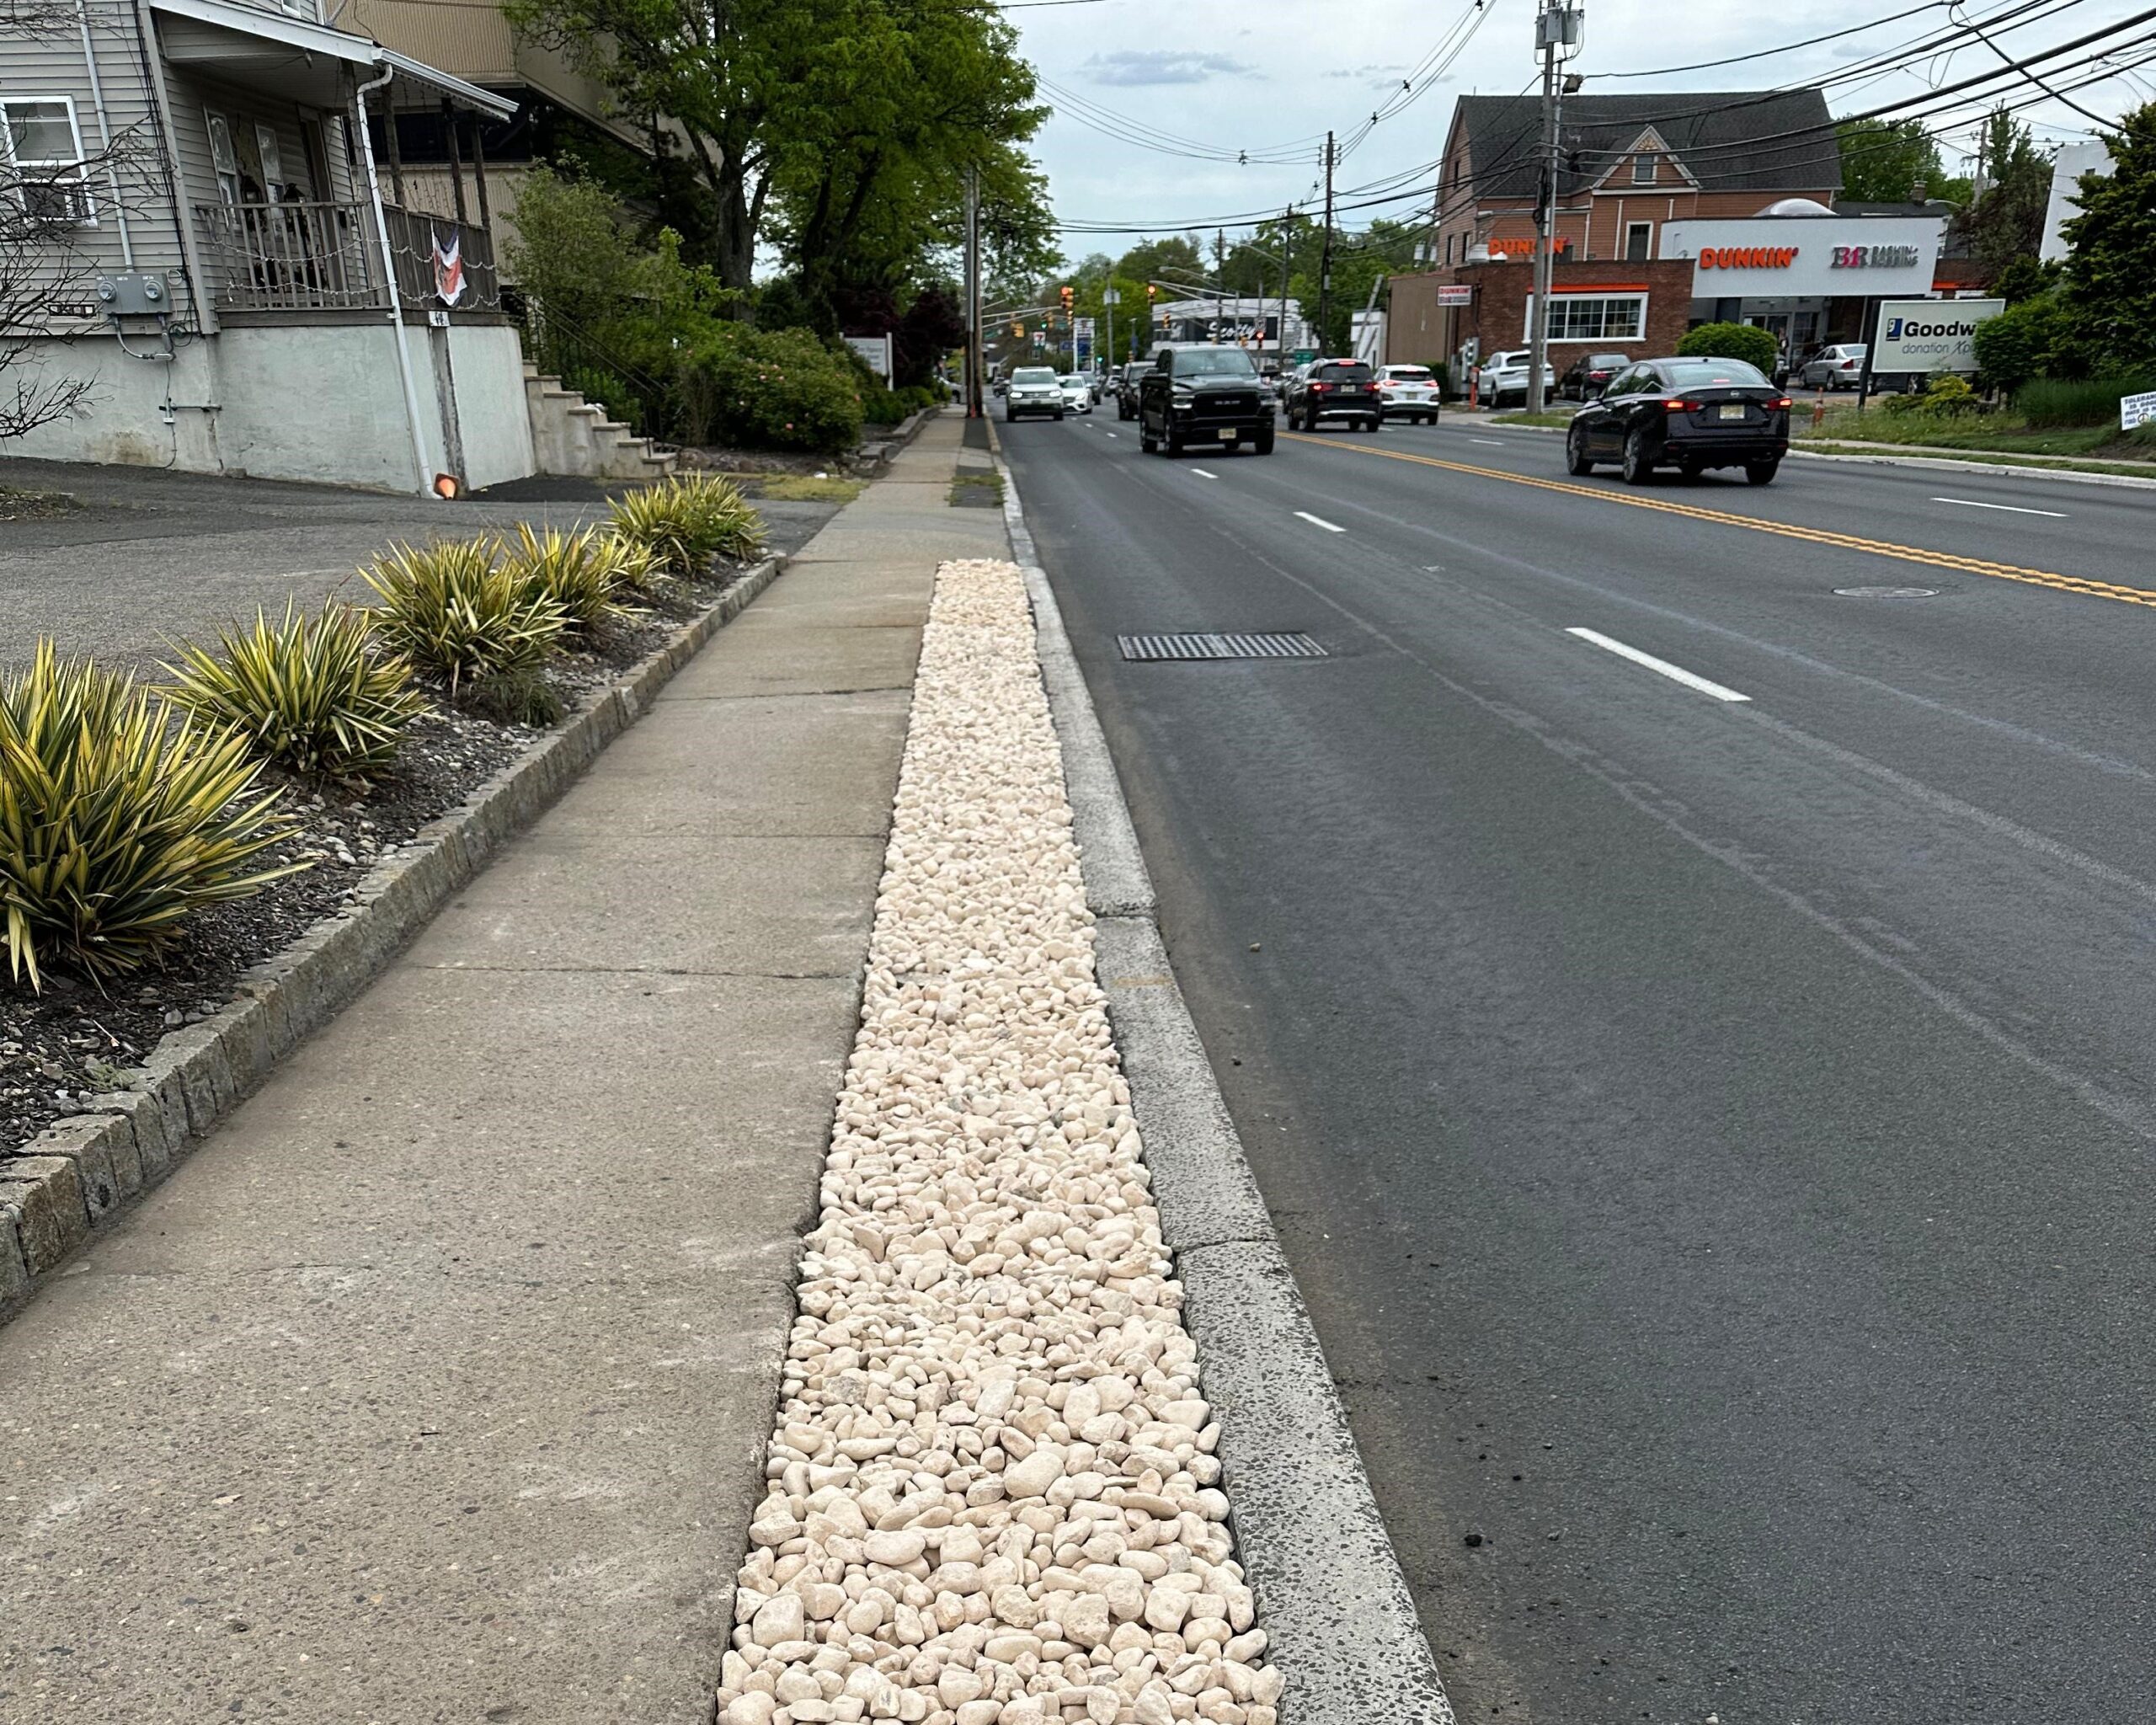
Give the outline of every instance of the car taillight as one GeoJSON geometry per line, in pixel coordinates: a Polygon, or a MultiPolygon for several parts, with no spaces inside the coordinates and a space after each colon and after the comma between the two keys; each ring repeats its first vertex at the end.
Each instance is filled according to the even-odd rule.
{"type": "Polygon", "coordinates": [[[1792,398],[1784,397],[1774,400],[1769,404],[1772,409],[1786,409],[1793,405],[1792,398]]]}
{"type": "Polygon", "coordinates": [[[1324,393],[1328,390],[1331,386],[1323,382],[1313,382],[1309,386],[1311,393],[1324,393]]]}
{"type": "Polygon", "coordinates": [[[1671,412],[1696,411],[1703,403],[1683,398],[1671,398],[1665,403],[1666,410],[1671,412]]]}
{"type": "Polygon", "coordinates": [[[1857,369],[1859,363],[1855,359],[1846,359],[1840,363],[1840,369],[1853,370],[1857,369]]]}
{"type": "Polygon", "coordinates": [[[1378,381],[1375,387],[1380,389],[1390,389],[1396,387],[1396,380],[1388,378],[1378,381]]]}

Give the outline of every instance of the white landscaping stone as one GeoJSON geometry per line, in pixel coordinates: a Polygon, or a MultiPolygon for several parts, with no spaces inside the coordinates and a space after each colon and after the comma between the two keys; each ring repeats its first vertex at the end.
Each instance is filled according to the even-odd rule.
{"type": "Polygon", "coordinates": [[[896,1719],[914,1725],[1273,1725],[1280,1686],[1227,1531],[1212,1411],[1204,1398],[1093,962],[1093,934],[1022,582],[1011,563],[958,563],[939,569],[878,901],[857,1037],[838,1100],[816,1228],[808,1237],[766,1489],[738,1581],[735,1637],[722,1670],[724,1725],[772,1725],[780,1705],[802,1722],[896,1719]]]}

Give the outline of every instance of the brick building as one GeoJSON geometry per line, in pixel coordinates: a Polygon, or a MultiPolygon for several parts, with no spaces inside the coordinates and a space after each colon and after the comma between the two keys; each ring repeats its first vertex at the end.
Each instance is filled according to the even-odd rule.
{"type": "MultiPolygon", "coordinates": [[[[1830,205],[1842,185],[1836,136],[1822,93],[1807,89],[1780,92],[1664,93],[1615,96],[1573,95],[1564,104],[1556,230],[1560,251],[1586,262],[1614,259],[1642,262],[1661,257],[1661,224],[1684,219],[1752,216],[1778,199],[1804,198],[1830,205]]],[[[1468,97],[1458,99],[1448,135],[1433,217],[1435,264],[1465,264],[1481,248],[1529,251],[1534,238],[1541,116],[1540,97],[1468,97]]]]}
{"type": "MultiPolygon", "coordinates": [[[[1582,352],[1620,352],[1635,358],[1672,352],[1690,322],[1694,266],[1691,261],[1587,260],[1561,253],[1554,264],[1550,361],[1561,371],[1582,352]]],[[[1388,362],[1449,365],[1463,341],[1474,337],[1482,355],[1526,346],[1534,270],[1530,258],[1518,258],[1453,266],[1390,279],[1385,357],[1388,362]],[[1461,306],[1440,304],[1440,287],[1465,292],[1469,302],[1461,306]]]]}

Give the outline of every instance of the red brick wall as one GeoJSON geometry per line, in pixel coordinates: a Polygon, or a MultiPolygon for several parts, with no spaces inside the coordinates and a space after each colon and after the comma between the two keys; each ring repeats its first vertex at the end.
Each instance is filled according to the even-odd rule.
{"type": "MultiPolygon", "coordinates": [[[[1524,346],[1526,303],[1533,287],[1534,267],[1529,259],[1467,265],[1390,278],[1386,360],[1393,363],[1445,364],[1467,335],[1477,336],[1482,353],[1524,346]],[[1441,284],[1468,284],[1475,289],[1475,302],[1465,308],[1439,307],[1435,290],[1441,284]]],[[[1642,262],[1573,260],[1561,255],[1553,270],[1553,286],[1558,289],[1643,286],[1648,293],[1645,334],[1638,342],[1552,342],[1550,359],[1560,373],[1584,350],[1623,352],[1635,359],[1670,355],[1689,326],[1694,266],[1689,259],[1642,262]]]]}

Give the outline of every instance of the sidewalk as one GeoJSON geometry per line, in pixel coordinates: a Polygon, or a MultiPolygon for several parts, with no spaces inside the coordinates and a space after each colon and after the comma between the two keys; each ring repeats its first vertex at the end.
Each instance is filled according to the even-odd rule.
{"type": "Polygon", "coordinates": [[[935,566],[942,559],[1005,554],[1001,515],[949,506],[963,426],[942,418],[803,549],[779,582],[674,681],[658,707],[345,1013],[0,1334],[8,1455],[0,1512],[0,1721],[507,1721],[546,1725],[708,1718],[794,1307],[789,1287],[857,1020],[862,972],[935,566]]]}

